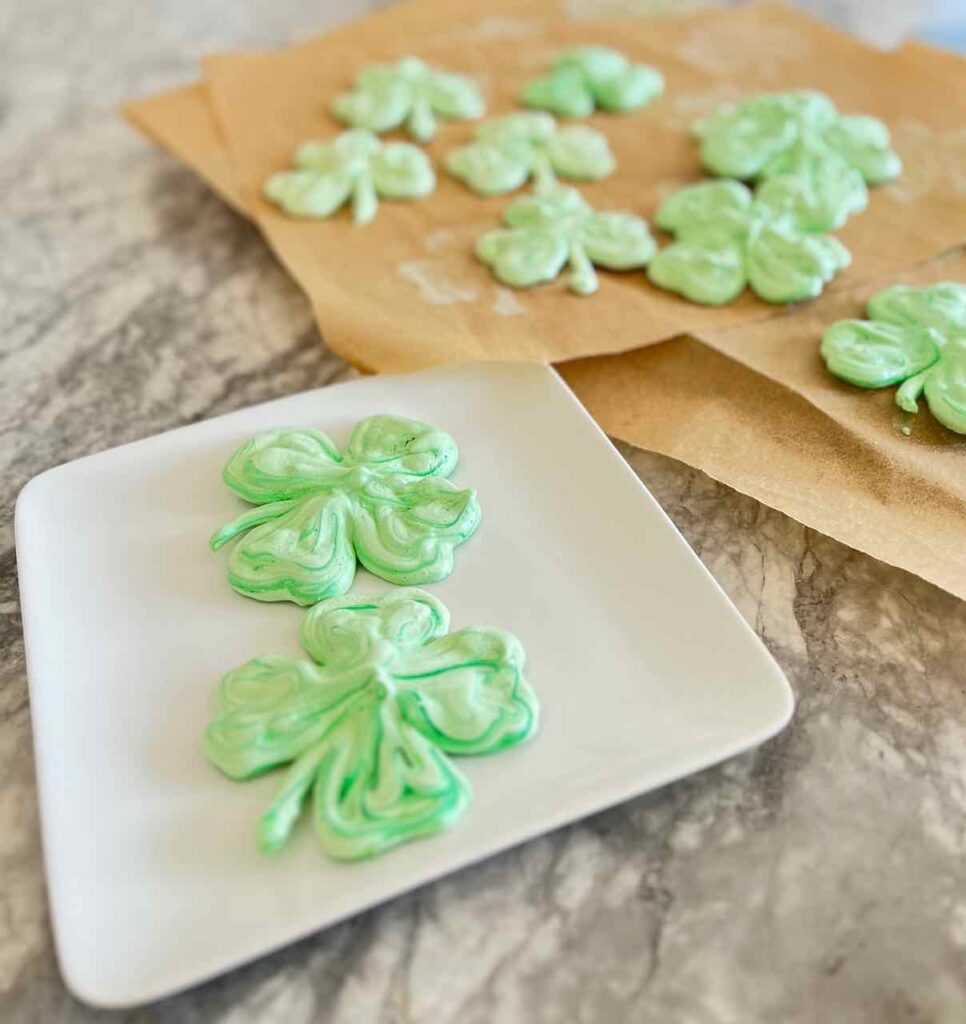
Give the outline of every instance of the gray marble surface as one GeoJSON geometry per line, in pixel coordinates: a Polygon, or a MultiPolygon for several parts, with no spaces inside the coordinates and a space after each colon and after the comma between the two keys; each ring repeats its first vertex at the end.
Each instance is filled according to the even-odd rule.
{"type": "MultiPolygon", "coordinates": [[[[157,0],[152,3],[6,0],[0,14],[0,645],[0,1021],[101,1021],[240,1024],[641,1022],[645,1024],[933,1024],[966,1021],[966,605],[904,573],[853,552],[670,460],[629,449],[623,452],[782,664],[798,693],[798,713],[785,733],[751,754],[499,856],[192,991],[139,1010],[107,1015],[84,1007],[66,992],[55,964],[45,901],[12,529],[14,496],[30,477],[49,466],[154,432],[351,375],[320,341],[306,304],[251,229],[170,159],[137,137],[115,115],[122,99],[190,79],[196,59],[213,48],[275,44],[308,33],[325,23],[325,5],[304,0],[157,0]]],[[[828,3],[840,21],[862,24],[853,4],[828,3]]],[[[368,4],[339,4],[341,18],[368,4]]]]}

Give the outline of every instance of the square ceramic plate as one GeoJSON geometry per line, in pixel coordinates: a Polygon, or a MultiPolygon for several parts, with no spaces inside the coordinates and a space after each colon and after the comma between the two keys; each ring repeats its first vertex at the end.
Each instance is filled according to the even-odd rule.
{"type": "MultiPolygon", "coordinates": [[[[61,966],[70,989],[88,1002],[113,1007],[147,1001],[186,987],[499,850],[707,766],[765,740],[787,723],[793,704],[788,684],[773,660],[640,482],[553,371],[537,366],[487,364],[360,380],[283,399],[96,455],[46,472],[25,487],[17,505],[17,542],[48,884],[61,966]],[[439,425],[455,437],[462,453],[454,481],[478,489],[484,523],[457,552],[455,573],[431,590],[451,609],[453,629],[485,623],[511,630],[527,647],[530,680],[542,704],[542,726],[531,742],[493,757],[459,759],[475,793],[472,806],[453,830],[367,862],[345,865],[325,859],[304,821],[286,850],[272,859],[256,852],[252,829],[278,783],[273,774],[245,783],[230,782],[204,761],[200,742],[218,680],[228,670],[262,653],[297,654],[301,613],[293,604],[261,604],[235,595],[225,581],[225,553],[208,554],[207,537],[242,507],[220,482],[221,465],[239,444],[260,431],[279,425],[320,427],[342,445],[357,419],[386,411],[439,425]]],[[[382,590],[388,585],[360,572],[356,590],[382,590]]]]}

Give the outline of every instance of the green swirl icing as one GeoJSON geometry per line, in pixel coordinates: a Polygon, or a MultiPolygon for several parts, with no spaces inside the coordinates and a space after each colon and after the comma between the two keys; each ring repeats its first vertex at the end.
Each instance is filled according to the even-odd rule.
{"type": "Polygon", "coordinates": [[[450,152],[446,159],[446,169],[480,195],[500,194],[515,190],[532,178],[538,190],[555,184],[557,176],[573,180],[599,180],[613,172],[616,163],[604,135],[583,126],[558,127],[552,115],[534,112],[512,114],[483,123],[475,132],[475,141],[450,152]]]}
{"type": "Polygon", "coordinates": [[[345,592],[353,582],[357,561],[375,575],[398,585],[439,582],[452,572],[455,547],[469,538],[480,522],[480,508],[474,491],[457,489],[447,478],[456,467],[459,452],[451,436],[420,422],[379,414],[358,423],[343,454],[325,435],[315,430],[278,429],[259,435],[242,446],[226,464],[222,476],[231,491],[256,506],[214,534],[210,541],[213,550],[240,536],[228,559],[228,581],[240,594],[264,601],[290,600],[304,606],[345,592]]]}
{"type": "Polygon", "coordinates": [[[437,130],[437,117],[448,119],[474,119],[483,116],[486,106],[475,82],[466,76],[446,73],[432,68],[416,57],[407,57],[393,65],[373,65],[362,70],[358,75],[352,90],[337,97],[332,106],[333,114],[344,123],[379,133],[390,131],[404,126],[411,137],[422,144],[432,140],[437,130]]]}
{"type": "Polygon", "coordinates": [[[881,122],[868,116],[842,116],[829,98],[812,90],[760,95],[723,108],[695,125],[694,132],[701,142],[702,164],[715,175],[760,182],[759,196],[773,207],[783,207],[794,213],[796,221],[808,231],[823,232],[841,227],[850,215],[864,209],[868,200],[867,184],[880,184],[895,179],[901,171],[901,160],[891,149],[888,128],[881,122]]]}
{"type": "Polygon", "coordinates": [[[355,223],[368,223],[376,215],[379,198],[404,199],[423,197],[432,192],[435,186],[435,175],[429,160],[419,148],[407,143],[383,143],[368,130],[345,131],[332,140],[317,140],[304,143],[296,152],[294,160],[295,170],[276,173],[265,182],[264,195],[292,216],[326,218],[349,201],[355,223]]]}
{"type": "Polygon", "coordinates": [[[589,295],[600,286],[593,265],[615,270],[628,270],[645,266],[655,251],[655,244],[643,219],[626,212],[596,213],[575,189],[557,185],[515,200],[506,211],[504,219],[508,227],[488,232],[477,243],[476,255],[502,283],[518,288],[528,287],[555,279],[566,264],[570,268],[568,287],[578,295],[589,295]]]}
{"type": "Polygon", "coordinates": [[[520,743],[536,732],[538,701],[523,675],[526,654],[514,636],[493,628],[465,629],[449,634],[449,613],[437,599],[417,589],[402,589],[376,597],[339,597],[315,606],[305,617],[300,638],[310,660],[273,656],[252,660],[226,675],[220,687],[218,716],[206,730],[204,745],[208,758],[232,779],[246,779],[284,765],[290,766],[274,800],[258,823],[257,842],[266,853],[285,845],[311,792],[313,821],[321,845],[333,859],[355,860],[380,854],[403,842],[436,833],[453,825],[471,801],[470,786],[447,755],[486,755],[520,743]]]}
{"type": "Polygon", "coordinates": [[[589,46],[563,51],[554,61],[549,73],[530,82],[522,89],[521,100],[527,106],[544,110],[563,117],[587,117],[598,107],[609,112],[621,113],[636,110],[646,105],[664,92],[664,80],[659,71],[647,65],[631,65],[622,53],[605,47],[589,46]]]}
{"type": "Polygon", "coordinates": [[[738,181],[713,181],[687,187],[670,197],[659,209],[655,219],[659,227],[674,234],[677,239],[654,256],[647,271],[652,283],[701,304],[720,305],[733,301],[748,285],[764,301],[783,304],[817,296],[828,281],[851,261],[847,249],[834,237],[805,233],[788,210],[775,209],[738,181]]]}
{"type": "Polygon", "coordinates": [[[918,413],[918,398],[923,395],[933,416],[950,430],[966,435],[966,285],[948,282],[920,288],[895,286],[875,294],[867,304],[868,320],[845,320],[834,323],[824,333],[820,350],[830,372],[848,382],[864,388],[882,388],[898,384],[895,402],[907,412],[918,413]]]}

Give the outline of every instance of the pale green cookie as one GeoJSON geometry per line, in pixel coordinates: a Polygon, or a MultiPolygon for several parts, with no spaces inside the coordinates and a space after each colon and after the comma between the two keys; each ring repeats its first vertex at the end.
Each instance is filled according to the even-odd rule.
{"type": "Polygon", "coordinates": [[[851,261],[847,249],[832,236],[805,233],[788,210],[772,208],[738,181],[711,181],[687,187],[670,197],[658,210],[655,220],[658,226],[675,235],[677,240],[654,255],[647,270],[652,283],[701,304],[720,305],[732,302],[748,285],[763,300],[774,303],[787,303],[818,296],[827,282],[851,261]]]}
{"type": "Polygon", "coordinates": [[[501,194],[517,189],[532,178],[538,191],[556,183],[557,176],[572,180],[599,180],[613,172],[616,163],[604,135],[583,126],[558,127],[553,117],[544,113],[530,112],[512,114],[485,122],[475,131],[475,141],[451,151],[445,160],[448,172],[463,181],[478,194],[488,195],[501,194]]]}
{"type": "Polygon", "coordinates": [[[630,112],[644,106],[663,93],[664,80],[659,71],[647,65],[631,65],[622,53],[605,47],[587,46],[565,51],[556,58],[549,73],[530,82],[523,89],[520,98],[525,105],[545,110],[562,117],[587,117],[597,108],[616,113],[630,112]]]}
{"type": "Polygon", "coordinates": [[[825,331],[820,350],[830,372],[844,380],[863,388],[880,388],[899,384],[895,403],[910,413],[918,412],[917,399],[923,394],[934,417],[951,430],[966,435],[966,285],[948,282],[921,288],[896,286],[877,293],[867,303],[868,320],[845,320],[834,323],[825,331]]]}
{"type": "Polygon", "coordinates": [[[210,543],[213,550],[240,536],[228,560],[228,583],[242,595],[265,601],[289,600],[304,606],[347,591],[354,578],[357,561],[376,576],[397,584],[422,584],[440,581],[452,572],[455,547],[469,538],[480,522],[480,508],[474,491],[457,489],[447,478],[456,467],[459,452],[451,436],[419,422],[381,414],[358,423],[343,453],[325,435],[315,430],[275,429],[250,440],[232,456],[222,472],[225,483],[240,497],[256,506],[214,534],[210,543]]]}
{"type": "Polygon", "coordinates": [[[351,91],[338,96],[331,107],[335,116],[347,124],[379,133],[390,131],[404,126],[409,135],[421,144],[434,139],[438,118],[456,120],[480,118],[485,112],[485,103],[475,82],[466,76],[447,73],[431,68],[418,58],[409,57],[391,65],[373,65],[360,72],[351,91]]]}
{"type": "Polygon", "coordinates": [[[568,287],[577,294],[586,295],[595,292],[599,285],[594,265],[614,270],[627,270],[645,267],[656,247],[644,219],[626,212],[595,212],[575,189],[557,185],[533,195],[514,200],[503,217],[508,228],[490,231],[479,240],[476,249],[477,258],[489,267],[498,280],[512,287],[523,288],[554,280],[567,264],[570,270],[568,287]]]}
{"type": "Polygon", "coordinates": [[[538,701],[523,675],[526,657],[520,643],[508,633],[492,628],[468,628],[449,634],[449,613],[439,601],[421,590],[401,589],[378,596],[339,597],[316,606],[305,616],[300,639],[311,660],[272,656],[254,659],[226,675],[220,687],[218,715],[204,734],[205,753],[217,767],[234,779],[247,779],[288,764],[289,768],[275,798],[258,823],[257,843],[264,852],[275,852],[286,843],[309,798],[314,827],[323,849],[334,859],[355,860],[380,854],[403,842],[436,833],[455,824],[472,799],[469,785],[449,756],[491,754],[526,740],[538,727],[538,701]]]}
{"type": "Polygon", "coordinates": [[[350,203],[355,223],[366,223],[372,220],[378,209],[378,198],[407,199],[425,197],[435,188],[435,175],[429,160],[418,147],[405,143],[383,143],[370,131],[354,130],[343,133],[333,139],[306,142],[297,150],[294,161],[296,170],[273,174],[264,185],[264,195],[292,216],[322,218],[330,216],[346,203],[350,203]]]}
{"type": "Polygon", "coordinates": [[[891,148],[888,128],[873,117],[840,115],[830,99],[818,92],[803,91],[759,95],[725,107],[695,125],[694,132],[701,141],[702,162],[709,171],[720,176],[760,182],[759,195],[773,206],[789,209],[800,225],[815,233],[840,228],[851,214],[863,210],[868,202],[867,184],[880,184],[895,179],[901,171],[901,162],[891,148]]]}

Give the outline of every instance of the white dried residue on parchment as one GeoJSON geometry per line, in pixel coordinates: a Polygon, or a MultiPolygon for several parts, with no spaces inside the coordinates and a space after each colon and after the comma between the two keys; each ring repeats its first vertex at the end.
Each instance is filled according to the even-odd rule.
{"type": "Polygon", "coordinates": [[[481,283],[481,279],[490,279],[490,272],[483,266],[469,267],[453,257],[465,255],[468,243],[459,230],[448,227],[439,227],[428,233],[423,243],[428,255],[420,259],[409,259],[397,264],[396,268],[418,292],[420,297],[431,306],[449,306],[467,302],[487,303],[498,316],[518,316],[528,310],[512,290],[495,284],[491,288],[481,283]]]}
{"type": "Polygon", "coordinates": [[[416,286],[421,296],[431,305],[447,305],[474,301],[478,294],[476,289],[453,277],[449,261],[443,258],[429,258],[404,261],[398,265],[398,272],[407,280],[416,286]]]}
{"type": "Polygon", "coordinates": [[[565,16],[574,20],[592,19],[612,17],[653,17],[678,15],[718,5],[714,0],[561,0],[561,10],[565,16]]]}
{"type": "Polygon", "coordinates": [[[455,233],[452,229],[442,228],[431,232],[426,237],[424,242],[427,252],[435,254],[452,247],[458,241],[455,233]]]}
{"type": "Polygon", "coordinates": [[[892,132],[893,146],[901,158],[903,167],[900,177],[887,187],[901,202],[912,202],[938,188],[966,195],[966,128],[949,133],[940,133],[924,123],[910,119],[903,119],[896,124],[892,132]]]}
{"type": "Polygon", "coordinates": [[[491,308],[496,314],[504,316],[513,316],[522,314],[526,312],[525,308],[522,306],[515,293],[509,289],[502,287],[496,287],[491,308]]]}
{"type": "MultiPolygon", "coordinates": [[[[486,301],[491,289],[486,289],[482,294],[475,286],[453,274],[451,261],[443,257],[431,257],[423,259],[404,261],[398,265],[398,272],[416,287],[421,297],[431,305],[437,306],[476,302],[479,298],[486,301]]],[[[491,311],[501,316],[514,316],[524,314],[526,310],[512,290],[496,285],[492,290],[491,311]]]]}
{"type": "Polygon", "coordinates": [[[423,244],[427,255],[421,258],[407,260],[397,264],[397,272],[416,288],[421,298],[430,305],[439,306],[466,303],[485,303],[492,312],[500,316],[510,317],[527,313],[526,307],[512,290],[491,282],[489,271],[480,264],[467,264],[464,258],[472,249],[481,231],[477,226],[459,228],[438,228],[426,234],[423,244]]]}
{"type": "Polygon", "coordinates": [[[695,28],[678,48],[678,56],[712,74],[734,74],[753,68],[765,79],[778,78],[783,62],[806,59],[812,50],[809,41],[791,30],[777,27],[762,27],[750,34],[742,25],[719,20],[714,26],[702,26],[695,28]]]}
{"type": "MultiPolygon", "coordinates": [[[[541,34],[546,26],[542,19],[528,19],[508,17],[490,16],[468,24],[454,23],[450,29],[442,33],[441,37],[449,42],[464,43],[468,44],[505,41],[509,44],[518,43],[531,39],[541,34]]],[[[475,72],[474,76],[481,84],[487,76],[475,72]]]]}

